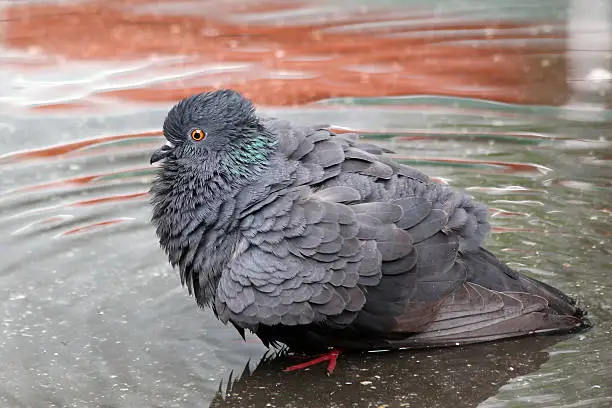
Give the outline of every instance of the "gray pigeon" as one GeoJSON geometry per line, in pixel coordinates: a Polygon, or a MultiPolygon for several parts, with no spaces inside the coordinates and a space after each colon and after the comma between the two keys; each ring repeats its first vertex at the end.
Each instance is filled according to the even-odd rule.
{"type": "Polygon", "coordinates": [[[162,161],[152,188],[153,222],[161,245],[173,266],[178,266],[181,279],[201,307],[209,306],[220,321],[232,324],[244,338],[245,328],[256,334],[267,347],[286,345],[291,350],[304,353],[328,353],[312,361],[289,369],[301,368],[320,361],[329,361],[328,370],[332,372],[338,352],[456,345],[541,333],[574,331],[589,325],[574,300],[553,287],[513,271],[480,245],[490,229],[486,207],[462,192],[436,182],[418,170],[393,161],[381,147],[359,142],[355,134],[336,134],[323,126],[296,126],[288,121],[256,115],[253,104],[234,90],[222,90],[195,95],[182,100],[170,110],[162,127],[167,143],[152,154],[151,163],[162,161]]]}

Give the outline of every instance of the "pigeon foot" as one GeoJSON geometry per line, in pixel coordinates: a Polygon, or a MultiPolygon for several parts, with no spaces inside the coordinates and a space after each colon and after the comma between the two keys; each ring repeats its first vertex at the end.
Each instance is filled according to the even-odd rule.
{"type": "Polygon", "coordinates": [[[327,371],[327,375],[331,375],[335,368],[337,363],[337,359],[341,352],[342,351],[334,349],[318,357],[303,363],[290,366],[284,369],[283,371],[288,372],[294,371],[306,368],[323,362],[328,361],[327,371]]]}

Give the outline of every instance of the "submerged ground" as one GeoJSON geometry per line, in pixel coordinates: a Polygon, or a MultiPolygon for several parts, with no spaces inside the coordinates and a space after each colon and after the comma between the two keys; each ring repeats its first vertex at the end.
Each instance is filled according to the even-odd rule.
{"type": "Polygon", "coordinates": [[[612,402],[612,353],[609,346],[612,327],[612,206],[612,147],[611,6],[603,0],[587,10],[578,2],[477,1],[343,2],[231,2],[75,1],[0,3],[0,317],[0,405],[10,407],[164,407],[239,406],[316,407],[374,406],[445,407],[608,407],[612,402]],[[398,152],[395,157],[487,202],[494,230],[488,246],[512,266],[574,295],[587,308],[595,328],[574,336],[535,338],[442,350],[377,354],[341,359],[335,376],[325,377],[322,367],[291,375],[279,371],[288,361],[263,357],[266,349],[251,336],[244,343],[234,330],[220,325],[208,311],[198,310],[159,249],[151,224],[147,189],[155,171],[147,164],[151,151],[161,143],[161,123],[169,107],[182,96],[219,86],[236,88],[253,98],[263,112],[302,122],[327,123],[339,129],[349,128],[398,152]]]}

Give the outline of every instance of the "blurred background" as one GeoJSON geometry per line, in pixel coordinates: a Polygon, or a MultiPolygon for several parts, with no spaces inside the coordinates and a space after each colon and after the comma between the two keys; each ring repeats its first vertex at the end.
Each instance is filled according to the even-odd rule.
{"type": "Polygon", "coordinates": [[[596,407],[612,407],[612,245],[612,0],[265,0],[201,1],[121,0],[3,0],[0,9],[0,407],[596,407]],[[494,229],[486,244],[512,267],[571,293],[587,308],[595,328],[574,336],[540,338],[411,353],[381,353],[342,358],[332,378],[317,367],[301,373],[281,373],[287,361],[270,356],[253,336],[244,342],[235,331],[217,322],[209,311],[198,310],[160,250],[150,220],[148,189],[155,170],[148,162],[151,152],[162,143],[161,124],[169,108],[186,95],[222,87],[235,88],[254,101],[262,113],[305,123],[326,123],[339,131],[351,131],[397,152],[392,156],[488,203],[494,229]]]}

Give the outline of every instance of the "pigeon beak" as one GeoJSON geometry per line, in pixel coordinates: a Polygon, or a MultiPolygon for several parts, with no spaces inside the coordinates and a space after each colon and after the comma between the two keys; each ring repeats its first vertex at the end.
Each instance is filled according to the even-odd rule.
{"type": "Polygon", "coordinates": [[[170,142],[169,141],[160,148],[154,151],[152,155],[150,160],[150,164],[153,164],[167,157],[171,152],[174,148],[174,145],[170,142]]]}

